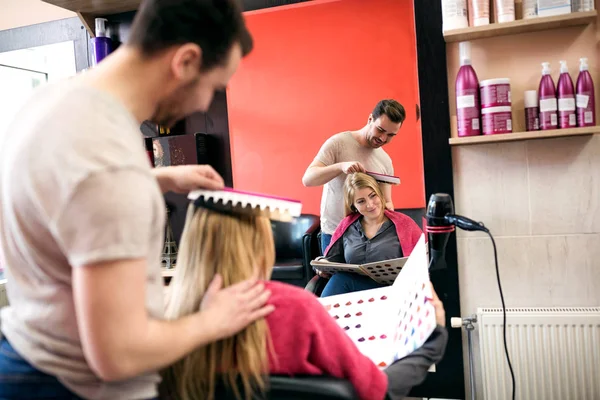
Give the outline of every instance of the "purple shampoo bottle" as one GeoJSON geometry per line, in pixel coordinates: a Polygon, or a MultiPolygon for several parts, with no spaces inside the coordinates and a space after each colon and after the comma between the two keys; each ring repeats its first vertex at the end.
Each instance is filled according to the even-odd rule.
{"type": "Polygon", "coordinates": [[[91,39],[92,49],[92,66],[96,65],[109,54],[112,50],[112,41],[108,36],[107,38],[106,25],[107,19],[101,18],[95,18],[95,33],[96,37],[91,39]]]}
{"type": "Polygon", "coordinates": [[[576,85],[576,94],[577,122],[579,127],[594,126],[596,125],[595,111],[595,103],[594,86],[593,81],[588,69],[587,58],[580,58],[580,71],[576,85]]]}
{"type": "Polygon", "coordinates": [[[539,103],[540,130],[558,129],[557,116],[557,102],[555,86],[554,82],[550,74],[550,66],[548,62],[543,62],[542,77],[540,82],[538,91],[539,103]]]}
{"type": "Polygon", "coordinates": [[[568,72],[568,69],[566,61],[560,61],[561,66],[560,69],[560,76],[558,81],[557,90],[558,101],[559,123],[560,128],[573,128],[577,126],[576,113],[575,92],[572,80],[568,72]]]}
{"type": "Polygon", "coordinates": [[[471,65],[470,46],[470,42],[462,42],[459,44],[460,62],[461,66],[457,75],[455,86],[456,94],[457,119],[458,131],[458,137],[481,135],[480,122],[480,113],[479,82],[475,71],[471,65]]]}

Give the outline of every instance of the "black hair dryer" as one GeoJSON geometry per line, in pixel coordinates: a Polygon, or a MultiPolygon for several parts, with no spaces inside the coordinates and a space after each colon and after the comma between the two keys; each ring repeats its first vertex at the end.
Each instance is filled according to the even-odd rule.
{"type": "Polygon", "coordinates": [[[462,216],[454,214],[454,207],[450,195],[443,193],[431,194],[428,204],[426,214],[426,230],[430,247],[430,263],[429,267],[430,271],[438,270],[446,268],[445,255],[445,251],[450,235],[455,229],[456,226],[464,230],[471,231],[480,231],[489,232],[483,224],[462,216]]]}

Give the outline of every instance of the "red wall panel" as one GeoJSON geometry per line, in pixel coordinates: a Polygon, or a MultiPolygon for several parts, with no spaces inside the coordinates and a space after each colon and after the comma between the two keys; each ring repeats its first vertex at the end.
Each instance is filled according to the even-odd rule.
{"type": "Polygon", "coordinates": [[[366,123],[371,110],[381,98],[394,98],[406,107],[407,119],[398,136],[384,148],[392,158],[396,174],[400,176],[402,184],[393,188],[394,206],[404,208],[423,207],[425,203],[420,123],[416,121],[416,105],[418,101],[418,85],[413,7],[412,0],[335,0],[331,1],[316,1],[246,13],[247,24],[255,40],[255,50],[245,59],[229,85],[227,96],[234,185],[237,189],[263,192],[299,199],[304,203],[303,212],[318,214],[322,187],[306,188],[301,183],[302,175],[325,140],[337,132],[359,129],[366,123]]]}

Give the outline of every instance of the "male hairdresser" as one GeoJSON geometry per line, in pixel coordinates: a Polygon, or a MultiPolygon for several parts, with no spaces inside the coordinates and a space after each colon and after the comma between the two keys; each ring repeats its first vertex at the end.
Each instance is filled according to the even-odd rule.
{"type": "MultiPolygon", "coordinates": [[[[306,170],[302,180],[305,186],[315,186],[324,185],[321,202],[321,248],[323,253],[328,245],[335,230],[344,217],[344,195],[343,188],[346,174],[367,171],[393,175],[393,167],[392,160],[382,147],[391,142],[398,132],[406,116],[404,108],[399,102],[391,99],[379,101],[369,116],[366,125],[357,131],[348,131],[335,134],[324,143],[313,161],[306,170]]],[[[391,191],[391,186],[387,184],[381,184],[387,209],[393,210],[391,191]]]]}
{"type": "Polygon", "coordinates": [[[251,51],[252,42],[236,0],[144,0],[135,16],[127,42],[88,73],[37,90],[0,140],[0,262],[6,269],[9,306],[1,310],[0,399],[156,399],[159,371],[200,346],[231,335],[273,311],[266,303],[270,293],[252,280],[222,289],[222,279],[216,276],[196,313],[176,320],[163,320],[163,286],[160,267],[160,256],[164,241],[165,205],[162,193],[169,191],[184,193],[197,188],[222,188],[224,180],[209,166],[150,168],[139,127],[146,119],[167,126],[196,111],[206,111],[216,90],[224,90],[243,57],[251,51]]]}

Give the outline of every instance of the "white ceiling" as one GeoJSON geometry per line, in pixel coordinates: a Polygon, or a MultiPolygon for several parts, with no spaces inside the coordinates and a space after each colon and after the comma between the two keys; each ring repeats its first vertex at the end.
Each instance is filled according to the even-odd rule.
{"type": "Polygon", "coordinates": [[[61,19],[68,18],[76,16],[76,14],[70,11],[45,3],[40,0],[0,0],[0,30],[8,29],[61,19]]]}

